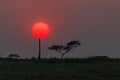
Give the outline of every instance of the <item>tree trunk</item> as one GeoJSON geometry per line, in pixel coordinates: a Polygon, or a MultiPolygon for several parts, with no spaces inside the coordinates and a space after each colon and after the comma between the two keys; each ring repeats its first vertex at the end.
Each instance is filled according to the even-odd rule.
{"type": "Polygon", "coordinates": [[[38,60],[42,59],[41,58],[41,42],[39,37],[39,49],[38,60]]]}
{"type": "Polygon", "coordinates": [[[64,57],[64,54],[61,54],[61,59],[65,58],[64,57]]]}

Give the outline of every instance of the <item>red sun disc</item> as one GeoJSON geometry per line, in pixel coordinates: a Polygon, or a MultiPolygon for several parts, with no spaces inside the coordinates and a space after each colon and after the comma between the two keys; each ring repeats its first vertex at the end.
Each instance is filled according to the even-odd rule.
{"type": "Polygon", "coordinates": [[[32,34],[37,38],[43,38],[47,37],[50,31],[49,26],[46,24],[42,22],[38,23],[37,22],[34,26],[33,24],[32,30],[32,34]]]}

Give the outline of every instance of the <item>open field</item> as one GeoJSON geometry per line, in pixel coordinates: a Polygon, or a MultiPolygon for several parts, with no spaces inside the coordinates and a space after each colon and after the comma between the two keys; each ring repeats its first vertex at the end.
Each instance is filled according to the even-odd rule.
{"type": "Polygon", "coordinates": [[[0,80],[119,80],[120,78],[120,60],[118,59],[119,60],[113,59],[115,60],[73,60],[75,59],[71,60],[44,60],[40,61],[36,60],[10,60],[2,59],[4,60],[0,60],[0,80]]]}

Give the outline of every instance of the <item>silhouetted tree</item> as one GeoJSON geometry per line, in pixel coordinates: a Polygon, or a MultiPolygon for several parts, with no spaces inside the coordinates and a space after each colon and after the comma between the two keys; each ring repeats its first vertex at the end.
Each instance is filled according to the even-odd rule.
{"type": "Polygon", "coordinates": [[[90,60],[90,59],[93,60],[91,59],[96,60],[104,60],[111,59],[109,57],[105,56],[93,56],[86,58],[90,60]]]}
{"type": "Polygon", "coordinates": [[[17,54],[11,54],[10,53],[9,58],[11,58],[15,59],[21,57],[17,54]]]}
{"type": "Polygon", "coordinates": [[[48,47],[48,49],[53,50],[61,54],[61,59],[63,59],[64,55],[71,51],[72,49],[77,47],[80,46],[80,42],[78,41],[71,41],[69,42],[65,45],[53,45],[50,47],[48,47]]]}

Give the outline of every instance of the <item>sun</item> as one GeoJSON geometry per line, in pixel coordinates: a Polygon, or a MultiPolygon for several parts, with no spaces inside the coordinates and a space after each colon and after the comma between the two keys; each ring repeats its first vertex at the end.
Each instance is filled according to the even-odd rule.
{"type": "Polygon", "coordinates": [[[37,38],[43,39],[44,38],[48,36],[50,32],[49,26],[45,23],[44,22],[41,22],[34,24],[32,28],[32,34],[37,38]]]}

